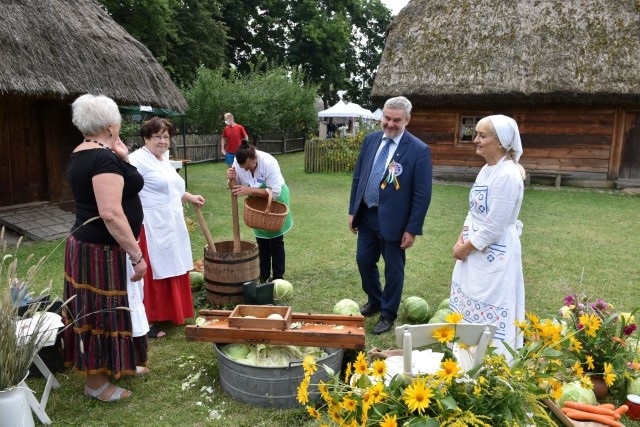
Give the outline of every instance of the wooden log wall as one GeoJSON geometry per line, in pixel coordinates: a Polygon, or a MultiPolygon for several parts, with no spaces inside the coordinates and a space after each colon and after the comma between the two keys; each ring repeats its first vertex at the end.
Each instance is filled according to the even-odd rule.
{"type": "MultiPolygon", "coordinates": [[[[518,122],[524,150],[521,162],[525,168],[599,174],[606,176],[609,172],[612,147],[616,126],[616,110],[573,110],[567,109],[541,110],[525,111],[504,111],[500,113],[512,116],[518,122]]],[[[434,165],[467,167],[481,167],[485,160],[475,154],[475,145],[471,142],[459,142],[461,116],[481,117],[496,113],[492,111],[433,111],[418,107],[413,111],[408,130],[430,145],[434,165]]]]}

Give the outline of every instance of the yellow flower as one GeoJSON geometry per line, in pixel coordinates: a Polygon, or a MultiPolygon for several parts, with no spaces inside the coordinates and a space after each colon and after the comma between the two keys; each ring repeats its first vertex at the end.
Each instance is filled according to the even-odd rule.
{"type": "Polygon", "coordinates": [[[475,385],[473,389],[473,393],[475,397],[479,396],[482,390],[483,389],[479,386],[481,385],[475,385]]]}
{"type": "Polygon", "coordinates": [[[620,319],[624,320],[625,325],[631,324],[634,323],[635,319],[635,317],[630,314],[632,313],[626,312],[622,312],[624,313],[620,313],[619,318],[620,319]]]}
{"type": "Polygon", "coordinates": [[[432,390],[426,385],[426,381],[424,378],[418,377],[405,389],[403,395],[404,401],[407,405],[410,411],[418,411],[421,415],[425,409],[429,407],[430,402],[430,398],[434,396],[432,390]]]}
{"type": "Polygon", "coordinates": [[[571,318],[572,312],[572,308],[568,306],[563,306],[562,308],[561,306],[560,312],[562,316],[564,319],[568,319],[571,318]]]}
{"type": "Polygon", "coordinates": [[[308,355],[304,357],[303,362],[303,367],[305,375],[312,375],[317,371],[317,367],[316,365],[314,356],[310,355],[308,355]]]}
{"type": "Polygon", "coordinates": [[[369,373],[369,369],[364,352],[360,352],[357,357],[354,366],[355,372],[360,375],[365,375],[369,373]]]}
{"type": "Polygon", "coordinates": [[[592,355],[588,355],[585,357],[585,361],[587,365],[587,369],[592,370],[594,369],[594,360],[592,355]]]}
{"type": "Polygon", "coordinates": [[[579,361],[576,361],[572,368],[573,371],[575,372],[576,376],[582,376],[584,372],[584,370],[581,365],[579,361]]]}
{"type": "Polygon", "coordinates": [[[307,406],[306,408],[309,415],[316,419],[320,419],[321,415],[320,414],[315,408],[311,406],[307,406]]]}
{"type": "Polygon", "coordinates": [[[384,378],[387,369],[385,360],[383,359],[378,359],[373,362],[373,368],[372,372],[374,377],[380,379],[384,378]]]}
{"type": "Polygon", "coordinates": [[[383,417],[379,424],[380,427],[397,427],[397,416],[395,413],[392,418],[388,413],[383,416],[383,417]]]}
{"type": "Polygon", "coordinates": [[[345,371],[345,382],[348,383],[349,383],[349,378],[351,374],[352,367],[352,363],[350,362],[348,362],[345,371]]]}
{"type": "Polygon", "coordinates": [[[441,343],[446,344],[450,342],[455,336],[455,329],[449,326],[445,326],[434,330],[432,336],[436,339],[441,343]]]}
{"type": "Polygon", "coordinates": [[[596,337],[596,333],[601,325],[601,319],[595,314],[584,314],[579,316],[579,320],[583,327],[583,329],[586,335],[592,337],[596,337]]]}
{"type": "Polygon", "coordinates": [[[528,312],[527,311],[526,316],[529,320],[530,321],[533,328],[538,329],[540,328],[539,320],[538,316],[530,312],[528,312]]]}
{"type": "Polygon", "coordinates": [[[593,384],[588,376],[581,376],[580,378],[580,382],[582,387],[588,389],[593,389],[594,385],[593,384]]]}
{"type": "Polygon", "coordinates": [[[372,388],[371,392],[372,392],[374,402],[377,403],[381,402],[382,400],[388,396],[388,394],[384,391],[385,385],[385,383],[381,381],[381,382],[376,383],[376,385],[372,388]]]}
{"type": "Polygon", "coordinates": [[[341,406],[346,410],[349,412],[352,412],[356,410],[357,406],[357,401],[348,397],[345,397],[342,402],[341,406]]]}
{"type": "Polygon", "coordinates": [[[528,323],[525,321],[521,321],[517,319],[514,322],[515,326],[519,329],[523,331],[527,329],[528,323]]]}
{"type": "Polygon", "coordinates": [[[331,419],[334,423],[340,424],[343,420],[340,415],[341,406],[338,403],[337,405],[333,405],[329,408],[328,413],[331,419]]]}
{"type": "Polygon", "coordinates": [[[441,363],[441,368],[437,373],[440,377],[444,379],[449,384],[453,379],[458,377],[461,371],[461,368],[456,361],[449,359],[441,363]]]}
{"type": "Polygon", "coordinates": [[[455,312],[453,312],[445,316],[445,321],[452,324],[457,324],[461,322],[464,318],[464,317],[461,313],[455,312]]]}
{"type": "Polygon", "coordinates": [[[605,383],[609,386],[612,386],[617,376],[613,371],[613,366],[609,363],[605,362],[604,365],[604,379],[605,383]]]}
{"type": "Polygon", "coordinates": [[[583,348],[583,346],[581,342],[573,337],[574,336],[570,336],[569,339],[570,340],[569,351],[576,352],[580,352],[583,348]]]}
{"type": "Polygon", "coordinates": [[[305,377],[302,382],[298,385],[297,390],[297,399],[300,404],[307,404],[309,400],[308,387],[310,379],[310,377],[305,377]]]}
{"type": "Polygon", "coordinates": [[[557,400],[561,398],[562,394],[562,382],[552,379],[552,390],[551,394],[554,399],[557,400]]]}

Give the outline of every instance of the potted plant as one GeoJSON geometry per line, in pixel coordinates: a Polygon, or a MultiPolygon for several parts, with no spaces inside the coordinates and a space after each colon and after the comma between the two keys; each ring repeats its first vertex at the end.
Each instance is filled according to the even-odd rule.
{"type": "MultiPolygon", "coordinates": [[[[7,244],[4,238],[4,227],[0,231],[0,277],[2,281],[0,285],[0,414],[0,426],[24,425],[23,426],[35,425],[25,390],[26,386],[24,382],[34,358],[50,337],[50,334],[38,332],[46,329],[50,318],[41,314],[46,313],[50,303],[42,304],[31,304],[21,310],[19,302],[30,300],[28,280],[21,280],[17,277],[18,267],[18,260],[15,254],[8,253],[7,244]]],[[[32,278],[44,260],[43,258],[30,267],[25,275],[25,279],[32,278]]],[[[16,249],[20,246],[21,238],[16,245],[16,249]]]]}

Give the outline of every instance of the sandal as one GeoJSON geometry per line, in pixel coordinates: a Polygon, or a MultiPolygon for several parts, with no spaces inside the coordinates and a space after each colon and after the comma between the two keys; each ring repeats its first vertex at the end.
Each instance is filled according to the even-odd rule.
{"type": "Polygon", "coordinates": [[[146,367],[140,366],[136,366],[136,376],[143,376],[149,373],[149,369],[146,367]]]}
{"type": "Polygon", "coordinates": [[[107,382],[97,389],[92,389],[85,384],[84,393],[85,397],[93,398],[105,402],[114,402],[131,396],[132,392],[128,390],[118,387],[114,385],[115,389],[108,399],[103,398],[102,395],[111,384],[108,380],[107,382]],[[123,393],[127,393],[129,394],[123,397],[123,393]]]}
{"type": "Polygon", "coordinates": [[[157,326],[153,325],[151,325],[148,334],[150,338],[162,338],[167,335],[164,331],[160,330],[157,326]]]}

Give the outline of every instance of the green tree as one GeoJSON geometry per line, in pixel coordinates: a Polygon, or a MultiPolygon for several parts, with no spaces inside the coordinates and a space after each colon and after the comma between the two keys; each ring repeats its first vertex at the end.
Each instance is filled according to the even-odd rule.
{"type": "Polygon", "coordinates": [[[272,68],[265,71],[255,71],[245,74],[232,72],[226,77],[221,69],[212,70],[201,66],[193,83],[186,91],[185,95],[190,106],[187,115],[189,122],[201,132],[221,133],[224,126],[223,113],[232,112],[237,122],[243,125],[254,139],[264,134],[282,133],[291,135],[301,132],[308,132],[314,129],[316,121],[315,100],[318,87],[304,83],[302,73],[296,69],[291,70],[280,67],[272,68]]]}
{"type": "Polygon", "coordinates": [[[229,0],[221,0],[223,9],[223,18],[229,29],[229,44],[227,48],[227,61],[243,73],[256,68],[265,69],[268,57],[268,63],[300,68],[305,74],[305,80],[317,85],[326,107],[337,100],[337,90],[348,89],[354,101],[369,106],[370,89],[384,44],[384,33],[391,20],[390,11],[378,0],[247,0],[240,2],[229,0]]]}
{"type": "Polygon", "coordinates": [[[174,82],[184,85],[192,81],[200,64],[213,68],[223,65],[227,40],[227,30],[222,20],[222,14],[218,0],[99,0],[114,20],[135,38],[145,45],[168,72],[174,82]]]}

